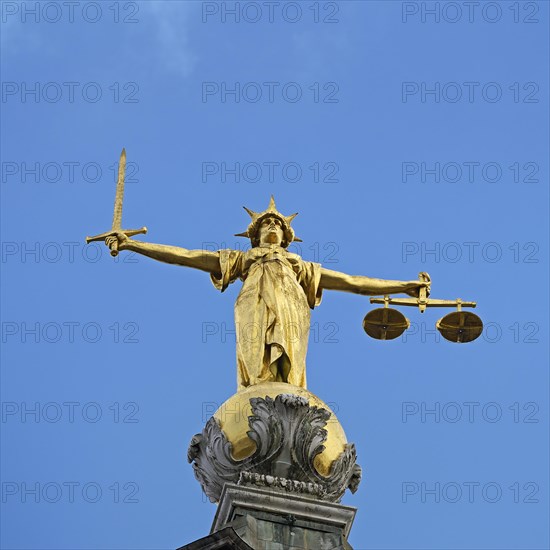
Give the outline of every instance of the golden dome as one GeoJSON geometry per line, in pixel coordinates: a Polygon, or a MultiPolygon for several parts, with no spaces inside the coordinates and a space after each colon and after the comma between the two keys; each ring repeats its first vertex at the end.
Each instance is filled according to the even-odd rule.
{"type": "Polygon", "coordinates": [[[250,386],[232,396],[215,412],[214,416],[220,423],[220,427],[232,445],[232,455],[235,460],[241,460],[251,455],[255,449],[255,443],[246,435],[249,430],[248,417],[252,414],[250,399],[257,397],[265,398],[267,396],[273,398],[281,394],[291,394],[305,398],[309,401],[309,405],[326,409],[332,414],[325,428],[327,432],[327,438],[324,444],[325,450],[314,459],[314,465],[319,474],[325,477],[329,475],[330,469],[333,462],[344,450],[347,440],[343,429],[336,416],[326,404],[316,396],[304,388],[281,382],[266,382],[264,383],[250,386]]]}

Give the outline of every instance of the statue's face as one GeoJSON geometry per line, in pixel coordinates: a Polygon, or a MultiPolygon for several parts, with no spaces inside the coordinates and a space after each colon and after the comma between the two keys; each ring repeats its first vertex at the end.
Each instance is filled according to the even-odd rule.
{"type": "Polygon", "coordinates": [[[260,244],[274,244],[281,245],[284,238],[284,234],[281,220],[273,215],[262,219],[259,229],[259,234],[260,244]]]}

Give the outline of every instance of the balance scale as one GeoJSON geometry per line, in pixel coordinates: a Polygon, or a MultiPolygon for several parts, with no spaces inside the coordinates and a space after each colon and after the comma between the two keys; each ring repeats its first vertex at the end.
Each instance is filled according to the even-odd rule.
{"type": "MultiPolygon", "coordinates": [[[[400,336],[410,325],[409,321],[399,310],[388,307],[392,305],[405,306],[417,306],[422,314],[427,307],[457,307],[456,311],[448,314],[437,321],[436,328],[446,340],[457,343],[466,343],[475,340],[482,334],[483,328],[482,320],[474,313],[462,310],[463,307],[476,308],[476,302],[464,301],[458,298],[453,300],[429,299],[427,290],[424,286],[420,291],[418,298],[390,298],[389,294],[382,297],[371,297],[370,302],[374,304],[384,304],[384,307],[370,311],[363,320],[363,327],[368,336],[380,340],[391,340],[400,336]]],[[[422,271],[419,275],[419,280],[425,282],[431,282],[429,275],[422,271]]]]}

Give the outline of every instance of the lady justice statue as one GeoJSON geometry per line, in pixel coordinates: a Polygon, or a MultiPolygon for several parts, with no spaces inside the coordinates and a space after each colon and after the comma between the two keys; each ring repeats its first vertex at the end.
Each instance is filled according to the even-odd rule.
{"type": "Polygon", "coordinates": [[[417,297],[420,289],[428,286],[429,282],[413,281],[394,281],[349,275],[324,268],[320,264],[303,260],[299,255],[286,250],[293,241],[302,241],[295,236],[291,223],[297,214],[286,216],[278,212],[272,195],[267,209],[260,213],[244,208],[252,218],[246,232],[235,235],[249,238],[252,246],[248,251],[226,249],[215,252],[200,250],[189,250],[178,247],[154,244],[132,240],[121,230],[106,238],[106,244],[119,250],[130,250],[160,261],[198,269],[209,273],[214,286],[222,292],[238,278],[244,282],[235,304],[235,321],[237,332],[237,377],[239,389],[266,382],[283,382],[306,388],[306,369],[305,364],[310,324],[310,310],[320,304],[323,290],[337,290],[366,295],[405,293],[417,297]]]}
{"type": "MultiPolygon", "coordinates": [[[[414,297],[429,293],[429,280],[397,281],[350,275],[325,268],[318,263],[303,260],[301,256],[287,250],[292,241],[299,241],[290,225],[296,214],[286,216],[279,212],[272,196],[266,211],[255,212],[245,207],[251,219],[246,231],[236,235],[249,238],[252,246],[246,251],[226,249],[215,252],[142,242],[129,237],[147,232],[147,228],[128,230],[121,225],[126,155],[124,149],[120,159],[113,223],[109,232],[87,238],[87,242],[104,240],[114,257],[122,250],[129,250],[159,261],[198,269],[209,273],[214,286],[222,292],[239,278],[243,284],[235,304],[237,372],[238,391],[226,401],[208,421],[202,432],[194,436],[188,449],[188,458],[203,489],[212,501],[223,501],[224,488],[251,485],[246,491],[275,490],[287,495],[281,508],[272,512],[288,514],[289,492],[300,493],[326,503],[337,503],[348,487],[355,493],[361,477],[361,470],[357,464],[354,444],[348,443],[342,427],[328,406],[306,388],[306,356],[310,324],[310,310],[320,304],[323,290],[337,290],[372,296],[404,293],[414,297]]],[[[218,514],[218,527],[225,525],[218,514]]]]}

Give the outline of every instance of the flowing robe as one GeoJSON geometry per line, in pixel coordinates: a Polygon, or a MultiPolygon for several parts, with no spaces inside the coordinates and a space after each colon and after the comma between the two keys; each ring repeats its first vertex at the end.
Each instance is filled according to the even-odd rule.
{"type": "Polygon", "coordinates": [[[238,389],[268,381],[281,381],[306,388],[305,362],[310,326],[310,310],[321,302],[322,289],[320,285],[321,264],[304,261],[299,255],[290,253],[280,246],[271,245],[255,247],[247,251],[223,250],[218,251],[221,277],[211,276],[214,286],[222,292],[239,277],[244,283],[235,304],[235,320],[237,339],[237,371],[238,389]]]}

